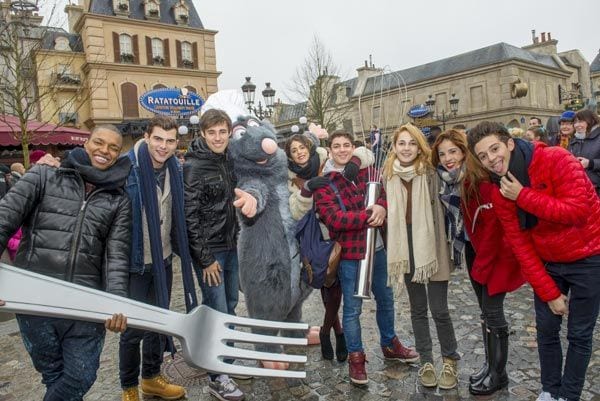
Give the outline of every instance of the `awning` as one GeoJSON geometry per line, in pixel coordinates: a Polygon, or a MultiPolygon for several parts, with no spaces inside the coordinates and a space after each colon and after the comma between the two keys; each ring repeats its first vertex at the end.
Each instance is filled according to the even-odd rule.
{"type": "MultiPolygon", "coordinates": [[[[50,123],[43,123],[33,120],[27,121],[27,129],[31,134],[29,143],[32,145],[73,145],[78,146],[83,145],[89,137],[89,132],[69,127],[58,126],[50,123]]],[[[0,146],[20,146],[21,143],[19,139],[21,130],[18,117],[12,116],[0,116],[0,146]]]]}

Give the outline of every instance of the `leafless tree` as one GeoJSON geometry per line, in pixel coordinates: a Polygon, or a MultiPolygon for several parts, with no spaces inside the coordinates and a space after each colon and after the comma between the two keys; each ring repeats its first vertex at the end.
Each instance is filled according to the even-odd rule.
{"type": "MultiPolygon", "coordinates": [[[[85,99],[94,91],[89,86],[90,78],[76,74],[68,74],[59,69],[71,64],[77,53],[66,56],[58,57],[42,48],[43,38],[54,30],[51,25],[57,9],[56,5],[49,11],[48,26],[40,26],[41,19],[31,10],[13,10],[0,16],[0,120],[8,126],[14,139],[20,142],[23,153],[23,163],[27,169],[29,165],[29,147],[32,141],[49,133],[33,130],[27,121],[36,120],[43,124],[53,121],[63,110],[74,114],[86,103],[85,99]],[[68,94],[60,93],[60,106],[57,99],[59,92],[56,87],[60,85],[72,85],[73,90],[68,90],[68,94]],[[10,122],[18,119],[18,128],[10,122]]],[[[58,122],[58,126],[72,122],[67,119],[58,122]]]]}
{"type": "Polygon", "coordinates": [[[314,36],[313,40],[303,64],[298,67],[292,80],[290,90],[299,101],[307,101],[307,117],[309,121],[319,124],[330,132],[340,126],[347,117],[351,108],[346,98],[345,87],[340,85],[340,67],[334,62],[333,57],[318,37],[314,36]]]}

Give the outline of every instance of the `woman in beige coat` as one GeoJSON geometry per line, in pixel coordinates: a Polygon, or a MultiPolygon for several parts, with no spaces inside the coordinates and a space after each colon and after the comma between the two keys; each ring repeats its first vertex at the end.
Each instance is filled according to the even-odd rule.
{"type": "Polygon", "coordinates": [[[444,228],[444,213],[438,196],[439,184],[430,160],[430,150],[424,137],[418,128],[409,123],[394,131],[391,150],[385,162],[383,173],[388,205],[387,243],[388,255],[388,279],[397,291],[406,285],[410,304],[412,325],[417,349],[420,355],[419,381],[423,386],[450,389],[457,386],[457,361],[460,357],[457,352],[457,344],[447,302],[448,281],[452,265],[444,228]],[[437,376],[433,365],[432,344],[428,316],[428,308],[431,312],[436,326],[443,361],[440,373],[437,376]]]}

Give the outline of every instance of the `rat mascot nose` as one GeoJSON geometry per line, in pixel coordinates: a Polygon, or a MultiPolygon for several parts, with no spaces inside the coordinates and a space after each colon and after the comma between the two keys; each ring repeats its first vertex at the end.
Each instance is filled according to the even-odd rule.
{"type": "Polygon", "coordinates": [[[269,138],[266,138],[262,140],[261,145],[263,151],[269,155],[275,153],[277,149],[277,144],[274,140],[269,138]]]}

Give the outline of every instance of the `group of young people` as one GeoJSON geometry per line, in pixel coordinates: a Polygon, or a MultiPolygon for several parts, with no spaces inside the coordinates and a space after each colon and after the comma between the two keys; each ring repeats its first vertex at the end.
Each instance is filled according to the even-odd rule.
{"type": "Polygon", "coordinates": [[[371,166],[361,164],[355,156],[354,137],[345,131],[334,132],[329,138],[329,158],[325,162],[317,146],[294,135],[287,141],[286,148],[290,162],[290,188],[298,175],[305,181],[301,189],[293,191],[291,202],[304,203],[306,211],[314,204],[329,237],[341,243],[342,253],[337,282],[323,293],[341,291],[343,300],[342,329],[333,314],[341,302],[327,303],[321,341],[324,359],[332,359],[331,344],[328,338],[333,321],[336,336],[343,331],[347,345],[350,380],[356,384],[367,384],[366,356],[361,338],[360,316],[363,300],[354,296],[357,266],[365,254],[367,228],[378,227],[372,285],[376,303],[376,316],[383,356],[389,359],[420,363],[419,380],[424,387],[454,388],[457,384],[459,355],[447,299],[449,275],[456,268],[466,265],[481,312],[481,324],[486,357],[484,365],[470,376],[469,391],[475,395],[490,395],[508,385],[507,364],[509,331],[503,308],[505,295],[528,281],[533,287],[542,385],[539,400],[579,400],[592,348],[592,337],[600,303],[600,247],[598,238],[600,201],[588,176],[588,166],[563,148],[511,137],[506,128],[498,123],[482,122],[467,132],[453,128],[439,134],[431,147],[418,127],[406,124],[394,131],[382,171],[383,190],[373,206],[365,208],[365,197],[371,166]],[[394,297],[404,286],[408,294],[416,351],[402,345],[394,331],[394,297]],[[436,327],[442,359],[440,370],[435,370],[428,314],[430,310],[436,327]],[[568,318],[568,348],[564,365],[559,333],[563,316],[568,318]]]}
{"type": "MultiPolygon", "coordinates": [[[[293,218],[299,219],[314,206],[322,222],[324,233],[343,247],[336,281],[321,291],[325,312],[319,336],[324,359],[348,360],[350,380],[356,384],[367,384],[366,356],[361,334],[362,299],[354,296],[357,269],[366,252],[367,228],[376,228],[372,286],[383,358],[420,364],[418,375],[422,386],[449,389],[457,387],[459,354],[447,300],[450,272],[466,265],[480,309],[486,363],[470,377],[469,392],[487,396],[507,386],[508,326],[503,309],[504,296],[529,281],[534,290],[542,387],[539,400],[579,400],[591,352],[592,338],[600,301],[600,202],[583,163],[562,147],[512,138],[503,125],[484,121],[465,133],[454,129],[440,133],[431,147],[419,129],[408,123],[394,131],[382,169],[374,176],[375,156],[365,147],[356,148],[352,134],[338,130],[329,136],[327,149],[320,148],[318,139],[303,134],[290,137],[284,147],[288,157],[289,201],[293,218]],[[407,289],[416,350],[403,345],[395,331],[394,296],[407,289]],[[381,174],[383,188],[372,206],[364,207],[367,183],[381,174]],[[442,360],[436,372],[428,315],[430,311],[436,327],[442,360]],[[559,333],[563,316],[567,316],[569,345],[564,369],[559,333]],[[330,333],[333,328],[336,343],[334,351],[330,333]],[[342,319],[337,315],[343,301],[342,319]]],[[[50,157],[41,159],[0,201],[0,250],[4,250],[9,239],[21,226],[24,234],[14,264],[36,272],[168,308],[171,296],[173,254],[180,255],[186,309],[197,306],[193,272],[197,274],[204,305],[234,315],[238,299],[237,222],[235,209],[252,218],[256,212],[256,198],[238,189],[227,150],[233,125],[225,111],[210,108],[200,119],[200,136],[190,144],[183,169],[176,157],[177,129],[175,120],[160,116],[150,120],[144,137],[122,157],[122,138],[117,129],[109,125],[96,126],[83,148],[74,150],[60,163],[50,157]]],[[[21,315],[17,318],[26,348],[47,389],[44,400],[81,400],[95,380],[106,328],[120,333],[119,370],[123,401],[139,400],[139,388],[145,394],[173,400],[185,396],[185,388],[170,383],[159,373],[165,351],[173,351],[172,340],[161,335],[127,328],[127,317],[117,313],[103,324],[21,315]]],[[[221,400],[241,401],[246,396],[227,375],[210,374],[209,392],[221,400]]]]}

